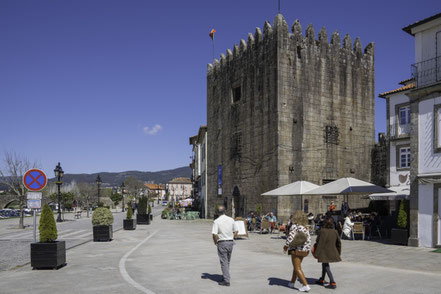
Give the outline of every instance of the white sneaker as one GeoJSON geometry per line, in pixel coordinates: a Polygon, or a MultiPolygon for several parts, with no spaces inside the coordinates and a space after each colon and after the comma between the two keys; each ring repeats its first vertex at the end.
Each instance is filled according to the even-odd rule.
{"type": "Polygon", "coordinates": [[[290,288],[294,288],[294,283],[290,282],[288,284],[289,289],[290,288]]]}
{"type": "Polygon", "coordinates": [[[301,291],[299,292],[308,292],[310,289],[309,285],[305,285],[303,286],[297,290],[301,291]]]}

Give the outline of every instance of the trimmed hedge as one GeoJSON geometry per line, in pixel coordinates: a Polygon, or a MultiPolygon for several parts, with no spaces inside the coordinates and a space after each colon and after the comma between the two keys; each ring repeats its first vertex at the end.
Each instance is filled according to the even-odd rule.
{"type": "Polygon", "coordinates": [[[98,207],[94,212],[92,216],[92,223],[94,226],[101,225],[108,225],[106,226],[113,224],[113,216],[110,210],[109,209],[102,207],[98,207]]]}
{"type": "Polygon", "coordinates": [[[127,220],[131,220],[133,215],[133,213],[132,209],[130,205],[128,205],[127,210],[126,218],[127,220]]]}
{"type": "Polygon", "coordinates": [[[138,214],[144,215],[147,214],[147,206],[148,200],[146,196],[142,196],[139,201],[138,208],[138,214]]]}
{"type": "Polygon", "coordinates": [[[45,204],[42,209],[39,222],[39,230],[40,234],[39,239],[41,243],[46,243],[53,242],[57,239],[58,235],[56,224],[54,217],[54,215],[49,205],[45,204]]]}

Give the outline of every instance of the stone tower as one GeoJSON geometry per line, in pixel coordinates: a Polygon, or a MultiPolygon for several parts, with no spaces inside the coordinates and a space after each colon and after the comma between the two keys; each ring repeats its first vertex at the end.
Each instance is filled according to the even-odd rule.
{"type": "MultiPolygon", "coordinates": [[[[262,32],[258,27],[254,35],[249,34],[247,42],[242,40],[218,60],[208,65],[207,82],[208,162],[207,170],[208,202],[208,216],[213,216],[216,204],[227,204],[229,213],[240,217],[262,205],[264,213],[274,209],[279,217],[286,218],[294,210],[301,209],[304,204],[311,213],[324,213],[331,198],[339,207],[341,197],[264,197],[262,193],[297,180],[307,180],[319,185],[341,177],[349,176],[369,181],[371,169],[371,150],[375,142],[374,133],[374,46],[371,42],[364,50],[358,37],[353,44],[349,34],[344,37],[342,45],[338,31],[333,33],[329,43],[326,29],[322,28],[316,40],[314,28],[309,25],[304,36],[298,19],[292,26],[291,33],[283,16],[279,14],[275,18],[273,26],[266,21],[262,32]]],[[[354,196],[349,198],[350,208],[366,206],[367,202],[354,196]]]]}

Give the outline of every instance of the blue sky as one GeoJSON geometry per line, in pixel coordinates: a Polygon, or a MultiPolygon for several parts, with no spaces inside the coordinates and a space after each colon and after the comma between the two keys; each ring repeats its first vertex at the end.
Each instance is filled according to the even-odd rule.
{"type": "MultiPolygon", "coordinates": [[[[217,31],[215,53],[217,57],[258,27],[262,28],[266,19],[272,23],[277,11],[277,0],[205,1],[91,0],[28,0],[0,0],[0,153],[5,150],[14,151],[40,163],[49,176],[59,160],[65,172],[72,173],[136,170],[151,171],[175,168],[189,164],[191,151],[187,138],[197,133],[199,126],[206,123],[206,66],[212,59],[211,42],[208,34],[213,25],[217,31]]],[[[417,1],[305,1],[281,0],[281,11],[290,26],[298,17],[304,30],[309,23],[313,23],[316,33],[325,25],[329,35],[337,29],[342,37],[348,32],[353,39],[360,36],[363,47],[370,42],[376,43],[376,94],[395,88],[398,82],[410,77],[410,66],[414,59],[413,38],[401,30],[404,26],[440,12],[441,1],[417,1]]],[[[376,98],[376,132],[385,132],[385,104],[383,99],[376,98]]]]}

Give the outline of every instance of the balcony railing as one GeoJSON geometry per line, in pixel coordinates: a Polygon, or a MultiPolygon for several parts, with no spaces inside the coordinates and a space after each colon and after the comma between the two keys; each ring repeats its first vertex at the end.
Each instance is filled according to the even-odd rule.
{"type": "Polygon", "coordinates": [[[400,138],[404,137],[408,137],[410,134],[410,123],[406,124],[403,124],[395,123],[390,125],[390,139],[400,138]]]}
{"type": "Polygon", "coordinates": [[[441,56],[439,56],[434,58],[430,59],[411,65],[412,76],[416,82],[416,88],[430,85],[441,81],[441,56]]]}

